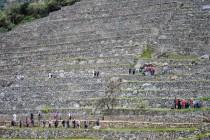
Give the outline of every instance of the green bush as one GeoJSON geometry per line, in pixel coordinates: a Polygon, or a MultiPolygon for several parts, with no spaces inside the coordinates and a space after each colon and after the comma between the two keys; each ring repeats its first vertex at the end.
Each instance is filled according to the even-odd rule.
{"type": "Polygon", "coordinates": [[[47,5],[49,12],[56,11],[56,10],[60,10],[61,9],[61,5],[59,1],[60,0],[48,0],[47,5]]]}
{"type": "Polygon", "coordinates": [[[41,3],[33,3],[29,4],[27,9],[28,15],[32,16],[30,17],[39,18],[44,17],[48,15],[49,14],[47,5],[43,2],[39,2],[41,3]]]}
{"type": "Polygon", "coordinates": [[[154,50],[150,47],[147,45],[143,51],[141,55],[141,58],[148,58],[148,59],[152,58],[152,54],[154,53],[154,50]]]}
{"type": "Polygon", "coordinates": [[[21,4],[20,9],[20,14],[24,15],[28,15],[29,13],[28,14],[28,9],[29,3],[23,3],[25,4],[21,4]]]}
{"type": "Polygon", "coordinates": [[[28,16],[24,17],[24,18],[21,23],[24,23],[34,21],[32,20],[37,19],[35,17],[31,16],[28,16]]]}
{"type": "Polygon", "coordinates": [[[49,106],[45,106],[40,110],[44,113],[48,113],[52,112],[52,110],[49,106]]]}

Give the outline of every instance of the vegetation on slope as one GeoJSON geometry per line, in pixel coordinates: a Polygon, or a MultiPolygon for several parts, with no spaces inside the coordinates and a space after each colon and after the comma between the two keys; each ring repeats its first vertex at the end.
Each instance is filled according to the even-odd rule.
{"type": "Polygon", "coordinates": [[[20,24],[23,23],[32,21],[32,20],[48,16],[50,12],[51,12],[62,9],[60,7],[72,5],[76,2],[81,1],[79,0],[47,0],[43,2],[27,3],[21,3],[23,4],[18,3],[2,11],[0,11],[0,32],[4,32],[9,31],[15,27],[15,26],[20,24]]]}

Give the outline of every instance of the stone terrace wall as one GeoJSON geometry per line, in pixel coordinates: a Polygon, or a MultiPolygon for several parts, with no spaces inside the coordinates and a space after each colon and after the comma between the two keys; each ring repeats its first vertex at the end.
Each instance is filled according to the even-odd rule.
{"type": "Polygon", "coordinates": [[[19,138],[17,137],[24,138],[54,138],[77,137],[75,136],[84,137],[90,137],[97,138],[105,140],[109,140],[109,139],[113,140],[126,139],[133,139],[142,140],[147,139],[149,138],[151,140],[168,140],[175,139],[179,137],[183,137],[193,132],[185,132],[183,133],[182,131],[178,132],[143,132],[139,131],[135,132],[128,132],[130,131],[124,132],[111,131],[101,130],[58,130],[55,129],[51,130],[44,130],[46,131],[40,130],[34,130],[26,129],[24,130],[20,130],[14,131],[16,130],[11,130],[3,131],[5,130],[0,130],[0,133],[3,138],[19,138]]]}

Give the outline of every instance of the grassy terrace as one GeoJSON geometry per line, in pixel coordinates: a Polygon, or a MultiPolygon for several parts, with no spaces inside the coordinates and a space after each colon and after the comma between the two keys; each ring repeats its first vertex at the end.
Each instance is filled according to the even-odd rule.
{"type": "MultiPolygon", "coordinates": [[[[189,112],[197,112],[210,111],[210,108],[203,108],[193,109],[195,108],[191,109],[178,109],[162,108],[144,108],[142,109],[128,108],[117,107],[112,110],[115,110],[135,111],[150,112],[158,112],[162,113],[173,112],[188,113],[189,112]]],[[[77,111],[81,110],[82,111],[86,111],[91,113],[92,111],[92,107],[81,107],[79,108],[60,108],[58,109],[54,108],[50,108],[50,109],[53,113],[56,109],[57,112],[58,110],[61,111],[69,111],[69,110],[73,111],[77,111]]],[[[18,109],[18,111],[38,111],[40,110],[36,110],[34,109],[35,110],[23,109],[18,109]]],[[[0,111],[5,111],[1,109],[0,109],[0,111]]],[[[7,109],[7,111],[11,111],[9,110],[7,109]]]]}
{"type": "Polygon", "coordinates": [[[118,107],[120,108],[114,108],[114,110],[129,110],[133,111],[131,110],[135,111],[136,110],[150,112],[180,112],[181,113],[190,112],[205,111],[210,111],[210,108],[203,108],[193,109],[195,108],[191,109],[177,109],[163,108],[149,108],[141,109],[127,108],[122,108],[118,107]]]}

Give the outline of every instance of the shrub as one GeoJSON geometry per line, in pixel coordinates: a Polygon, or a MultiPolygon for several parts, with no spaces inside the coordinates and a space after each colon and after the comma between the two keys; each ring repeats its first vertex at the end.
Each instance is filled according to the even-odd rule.
{"type": "Polygon", "coordinates": [[[45,106],[40,110],[44,113],[48,113],[52,112],[52,110],[49,106],[45,106]]]}
{"type": "Polygon", "coordinates": [[[24,17],[24,19],[20,22],[23,23],[30,22],[34,20],[35,19],[37,19],[35,17],[31,16],[28,16],[24,17]]]}
{"type": "Polygon", "coordinates": [[[49,12],[56,11],[56,10],[60,10],[61,9],[61,5],[59,1],[57,0],[49,0],[47,3],[47,5],[49,12]]]}
{"type": "Polygon", "coordinates": [[[31,17],[39,18],[44,17],[48,15],[48,9],[47,5],[43,2],[39,2],[41,3],[33,3],[29,4],[27,9],[28,13],[28,15],[33,16],[31,17]]]}
{"type": "Polygon", "coordinates": [[[7,9],[6,9],[5,13],[7,17],[7,18],[9,21],[11,23],[15,25],[19,24],[22,20],[24,18],[24,14],[23,16],[20,11],[21,11],[21,5],[19,4],[14,4],[14,5],[10,7],[7,9]]]}
{"type": "Polygon", "coordinates": [[[147,45],[144,49],[141,55],[142,58],[148,58],[148,59],[152,58],[152,55],[154,51],[152,48],[147,45]]]}
{"type": "Polygon", "coordinates": [[[28,9],[29,3],[23,3],[25,4],[21,4],[20,9],[20,14],[24,15],[28,15],[29,14],[28,9]]]}

